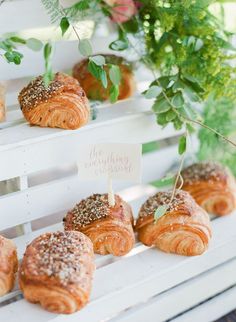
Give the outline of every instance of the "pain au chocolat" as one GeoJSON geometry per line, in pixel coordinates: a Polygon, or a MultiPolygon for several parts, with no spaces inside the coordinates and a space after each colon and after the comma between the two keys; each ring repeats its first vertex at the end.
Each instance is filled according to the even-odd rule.
{"type": "MultiPolygon", "coordinates": [[[[89,72],[88,67],[89,59],[84,59],[76,64],[73,69],[73,75],[79,82],[85,91],[89,99],[104,101],[109,99],[109,94],[112,84],[108,79],[108,85],[105,89],[99,80],[98,80],[89,72]]],[[[118,100],[126,99],[131,96],[132,96],[136,88],[136,84],[133,73],[131,65],[126,59],[115,55],[105,54],[107,55],[103,55],[106,61],[106,65],[105,65],[104,69],[108,74],[109,70],[109,64],[114,64],[119,66],[121,75],[121,80],[119,88],[119,93],[118,100]]]]}
{"type": "Polygon", "coordinates": [[[88,123],[90,116],[90,109],[88,100],[84,91],[77,80],[70,76],[61,73],[57,73],[51,82],[46,88],[42,75],[33,80],[24,88],[20,91],[18,98],[20,106],[26,120],[32,125],[37,125],[43,127],[47,127],[67,129],[77,129],[88,123]]]}
{"type": "Polygon", "coordinates": [[[79,310],[86,305],[89,300],[91,290],[93,273],[95,268],[94,260],[94,256],[92,244],[88,237],[81,233],[73,231],[63,232],[46,233],[34,239],[27,248],[22,261],[19,272],[19,285],[24,295],[25,299],[33,303],[39,303],[47,310],[57,313],[69,314],[79,310]]]}
{"type": "Polygon", "coordinates": [[[235,179],[229,169],[218,163],[212,162],[204,162],[200,163],[197,163],[190,166],[183,170],[181,174],[184,182],[182,189],[188,191],[199,205],[205,209],[208,212],[215,215],[222,216],[226,215],[230,213],[235,209],[236,205],[236,186],[235,179]]]}
{"type": "Polygon", "coordinates": [[[17,271],[18,265],[16,247],[12,240],[6,238],[2,236],[0,236],[0,296],[1,296],[11,291],[14,286],[15,279],[15,275],[17,271]]]}
{"type": "Polygon", "coordinates": [[[201,208],[187,192],[179,190],[178,189],[172,201],[171,200],[172,192],[159,192],[147,199],[140,209],[138,219],[135,227],[140,241],[147,246],[155,246],[161,250],[169,253],[173,253],[188,256],[200,255],[207,250],[211,236],[211,227],[209,217],[205,210],[201,208]],[[156,221],[154,219],[154,215],[157,208],[164,205],[168,205],[166,213],[156,221]]]}
{"type": "Polygon", "coordinates": [[[109,205],[107,194],[95,194],[83,200],[70,211],[69,211],[64,219],[64,227],[66,231],[72,230],[84,232],[92,241],[95,253],[104,255],[110,253],[116,256],[121,256],[127,254],[132,248],[135,241],[133,227],[133,216],[131,207],[117,195],[115,195],[115,206],[113,207],[109,205]]]}

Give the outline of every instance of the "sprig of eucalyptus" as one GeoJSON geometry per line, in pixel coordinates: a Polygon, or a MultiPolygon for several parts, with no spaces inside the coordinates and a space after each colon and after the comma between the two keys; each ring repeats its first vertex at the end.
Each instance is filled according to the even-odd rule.
{"type": "Polygon", "coordinates": [[[24,39],[18,36],[12,36],[4,38],[0,38],[0,53],[2,50],[1,56],[9,63],[13,63],[16,65],[20,65],[23,58],[23,54],[18,50],[18,46],[25,46],[34,51],[39,51],[43,48],[43,43],[39,40],[34,38],[24,39]]]}

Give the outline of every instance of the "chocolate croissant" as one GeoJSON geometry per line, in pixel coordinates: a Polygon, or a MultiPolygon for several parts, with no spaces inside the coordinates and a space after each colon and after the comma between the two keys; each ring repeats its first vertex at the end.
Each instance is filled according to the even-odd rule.
{"type": "Polygon", "coordinates": [[[15,276],[16,271],[17,273],[18,263],[17,256],[16,247],[12,241],[2,236],[0,236],[0,296],[1,296],[11,291],[14,286],[15,276]]]}
{"type": "Polygon", "coordinates": [[[91,288],[93,272],[95,267],[93,250],[91,241],[82,233],[72,231],[70,232],[63,232],[47,233],[40,236],[34,240],[27,248],[22,261],[19,272],[19,284],[25,298],[32,303],[40,303],[43,308],[52,312],[67,314],[72,313],[80,309],[86,305],[89,299],[91,288]]]}
{"type": "Polygon", "coordinates": [[[147,200],[142,206],[139,212],[139,216],[136,225],[139,240],[144,244],[148,246],[152,246],[154,245],[162,251],[188,256],[200,255],[207,250],[211,235],[211,230],[209,217],[205,210],[198,206],[192,197],[186,192],[178,190],[174,198],[170,204],[171,196],[171,192],[158,192],[147,200]],[[155,222],[154,219],[154,214],[158,207],[164,205],[168,205],[166,213],[155,222]]]}
{"type": "MultiPolygon", "coordinates": [[[[89,59],[85,59],[75,65],[73,69],[73,75],[79,82],[85,91],[88,98],[90,99],[103,101],[109,99],[109,94],[112,84],[108,79],[108,84],[107,88],[104,88],[100,81],[95,78],[88,70],[88,65],[89,59]]],[[[114,64],[120,66],[121,78],[121,82],[119,88],[119,94],[118,99],[120,100],[125,99],[133,95],[134,91],[135,91],[136,85],[132,69],[129,63],[123,58],[118,56],[112,55],[103,55],[106,60],[106,64],[114,64]]],[[[108,66],[103,67],[107,73],[110,68],[108,66]]]]}
{"type": "Polygon", "coordinates": [[[43,127],[47,127],[67,129],[71,129],[71,130],[79,128],[88,123],[90,115],[90,109],[88,100],[84,91],[79,84],[77,80],[70,76],[61,73],[57,73],[53,81],[46,88],[41,75],[32,81],[24,88],[23,88],[18,97],[21,109],[27,121],[32,125],[37,125],[43,127]]]}
{"type": "Polygon", "coordinates": [[[109,206],[107,194],[95,194],[83,200],[70,211],[69,211],[64,219],[64,227],[66,231],[71,230],[81,231],[89,237],[93,244],[95,254],[96,253],[104,255],[110,253],[116,256],[121,256],[127,254],[133,247],[135,239],[133,229],[133,214],[130,206],[117,195],[115,197],[115,206],[113,207],[109,206]]]}
{"type": "Polygon", "coordinates": [[[228,169],[217,163],[211,162],[204,162],[191,165],[182,171],[182,176],[184,183],[182,189],[188,191],[199,205],[204,208],[208,212],[220,216],[226,215],[230,213],[235,209],[236,205],[236,186],[235,179],[229,169],[228,169]]]}

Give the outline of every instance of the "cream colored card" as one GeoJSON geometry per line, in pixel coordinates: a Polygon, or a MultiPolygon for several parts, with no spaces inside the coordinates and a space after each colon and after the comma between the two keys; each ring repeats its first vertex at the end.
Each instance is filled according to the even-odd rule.
{"type": "Polygon", "coordinates": [[[106,178],[109,176],[113,179],[117,179],[138,182],[140,182],[141,178],[141,164],[142,148],[141,144],[131,144],[111,143],[106,144],[97,144],[84,146],[78,158],[78,173],[80,178],[85,180],[90,179],[95,179],[106,178]]]}

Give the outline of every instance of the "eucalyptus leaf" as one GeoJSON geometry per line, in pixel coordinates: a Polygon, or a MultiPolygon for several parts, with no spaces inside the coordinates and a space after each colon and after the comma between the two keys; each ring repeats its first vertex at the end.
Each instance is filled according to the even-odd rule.
{"type": "Polygon", "coordinates": [[[160,188],[168,186],[173,185],[175,181],[175,176],[171,175],[173,176],[167,176],[161,179],[157,180],[153,182],[152,181],[152,185],[153,185],[158,188],[160,188]]]}
{"type": "Polygon", "coordinates": [[[96,64],[91,60],[89,60],[88,66],[88,70],[95,78],[99,80],[100,78],[102,67],[97,65],[98,64],[96,64]]]}
{"type": "Polygon", "coordinates": [[[104,88],[107,88],[108,84],[106,71],[103,69],[101,69],[100,72],[100,79],[104,88]]]}
{"type": "Polygon", "coordinates": [[[27,47],[34,51],[40,51],[42,49],[43,45],[43,43],[39,40],[35,38],[30,38],[26,40],[26,43],[27,47]]]}
{"type": "Polygon", "coordinates": [[[60,27],[62,32],[62,36],[64,36],[64,35],[70,26],[70,25],[69,21],[67,17],[63,17],[60,22],[60,27]]]}
{"type": "Polygon", "coordinates": [[[118,99],[119,93],[119,86],[115,85],[112,85],[110,89],[110,99],[111,103],[115,103],[118,99]]]}
{"type": "Polygon", "coordinates": [[[26,40],[20,37],[17,36],[13,36],[9,38],[9,40],[15,42],[15,43],[26,44],[26,40]]]}
{"type": "Polygon", "coordinates": [[[113,85],[118,86],[120,85],[121,78],[121,74],[119,66],[115,65],[111,65],[111,67],[109,69],[109,77],[113,85]]]}
{"type": "Polygon", "coordinates": [[[186,137],[185,135],[183,136],[181,136],[179,140],[178,148],[178,152],[181,156],[186,150],[186,145],[187,147],[186,140],[187,142],[186,137]]]}
{"type": "Polygon", "coordinates": [[[167,205],[163,205],[159,206],[156,210],[154,214],[154,218],[155,224],[158,220],[159,219],[166,214],[168,207],[167,205]]]}
{"type": "Polygon", "coordinates": [[[162,89],[158,86],[154,85],[150,87],[145,93],[145,98],[148,99],[152,99],[157,97],[160,93],[162,89]]]}
{"type": "Polygon", "coordinates": [[[93,51],[92,48],[92,46],[89,40],[87,39],[83,39],[79,41],[79,43],[78,47],[81,54],[86,57],[87,56],[91,56],[93,51]]]}
{"type": "Polygon", "coordinates": [[[9,63],[15,63],[13,64],[18,65],[20,64],[23,57],[24,56],[20,53],[16,51],[9,51],[4,54],[5,57],[9,63]]]}
{"type": "Polygon", "coordinates": [[[117,40],[116,40],[111,43],[110,42],[109,48],[115,51],[121,51],[126,50],[129,46],[128,41],[125,39],[119,39],[117,40]]]}
{"type": "Polygon", "coordinates": [[[90,57],[90,60],[94,62],[96,65],[101,66],[105,65],[106,62],[104,56],[100,55],[98,55],[90,57]]]}

